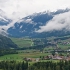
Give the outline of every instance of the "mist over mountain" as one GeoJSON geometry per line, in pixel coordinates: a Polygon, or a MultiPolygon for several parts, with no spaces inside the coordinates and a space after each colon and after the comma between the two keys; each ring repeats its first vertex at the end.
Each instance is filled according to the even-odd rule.
{"type": "Polygon", "coordinates": [[[67,26],[69,26],[69,20],[68,21],[69,15],[66,14],[70,14],[69,13],[70,9],[64,9],[66,10],[62,9],[60,9],[58,10],[53,12],[47,11],[48,12],[44,11],[46,12],[35,13],[26,17],[22,18],[22,19],[11,22],[13,20],[8,19],[4,18],[6,17],[0,18],[1,19],[0,22],[0,27],[1,33],[7,33],[8,36],[19,37],[27,37],[25,36],[32,37],[42,37],[57,36],[62,36],[70,34],[69,27],[68,28],[67,30],[67,26]],[[63,17],[65,16],[66,17],[66,18],[63,17]],[[66,16],[64,15],[66,15],[68,16],[66,16]]]}

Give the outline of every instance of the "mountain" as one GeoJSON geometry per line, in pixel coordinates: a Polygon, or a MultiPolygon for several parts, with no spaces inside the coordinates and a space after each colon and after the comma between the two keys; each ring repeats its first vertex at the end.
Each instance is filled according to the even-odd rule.
{"type": "Polygon", "coordinates": [[[25,36],[30,37],[43,37],[56,36],[61,36],[70,34],[70,32],[68,31],[63,30],[59,31],[55,30],[55,31],[48,32],[36,33],[38,32],[34,32],[39,29],[40,26],[44,26],[48,21],[52,20],[52,18],[56,15],[70,11],[70,9],[60,10],[62,9],[55,11],[56,12],[52,12],[46,11],[48,12],[44,11],[46,12],[35,13],[24,18],[17,22],[16,22],[14,26],[9,28],[7,32],[9,33],[9,36],[18,37],[27,37],[25,36]]]}
{"type": "Polygon", "coordinates": [[[21,22],[17,23],[19,22],[15,23],[14,27],[12,27],[8,29],[8,33],[12,36],[18,37],[22,37],[26,36],[33,37],[37,35],[37,34],[39,34],[34,31],[40,28],[38,27],[41,26],[45,25],[45,23],[53,18],[53,15],[50,14],[50,15],[46,13],[44,14],[37,14],[37,17],[35,14],[31,16],[29,16],[27,17],[22,19],[21,22]]]}
{"type": "Polygon", "coordinates": [[[17,48],[17,45],[13,43],[11,39],[5,36],[1,35],[0,36],[0,49],[8,49],[13,48],[17,48]]]}
{"type": "Polygon", "coordinates": [[[67,9],[63,10],[65,9],[60,9],[56,11],[52,12],[49,11],[45,12],[47,11],[37,13],[33,13],[33,14],[28,16],[21,19],[15,23],[14,24],[15,25],[11,26],[12,24],[10,24],[12,20],[6,18],[5,14],[0,8],[0,34],[1,34],[5,35],[7,31],[8,36],[17,37],[44,37],[57,36],[61,36],[70,34],[70,31],[66,31],[65,29],[59,31],[57,30],[47,32],[37,33],[39,32],[35,32],[40,29],[40,25],[41,26],[47,25],[45,24],[47,23],[54,18],[54,16],[65,13],[65,12],[69,12],[70,10],[70,9],[67,9]]]}
{"type": "Polygon", "coordinates": [[[7,20],[2,17],[0,17],[0,26],[7,25],[9,23],[8,20],[7,20]]]}
{"type": "Polygon", "coordinates": [[[9,18],[8,20],[5,16],[5,14],[0,8],[0,26],[6,25],[9,24],[9,18]]]}

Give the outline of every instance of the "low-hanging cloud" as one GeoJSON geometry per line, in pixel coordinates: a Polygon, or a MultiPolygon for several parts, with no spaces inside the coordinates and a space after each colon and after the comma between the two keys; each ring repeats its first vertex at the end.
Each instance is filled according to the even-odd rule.
{"type": "MultiPolygon", "coordinates": [[[[0,26],[0,33],[3,31],[7,32],[7,31],[10,27],[14,26],[15,23],[19,20],[25,17],[34,13],[37,13],[49,10],[50,11],[54,11],[58,9],[61,9],[70,8],[70,0],[0,0],[0,16],[4,17],[11,20],[12,21],[8,24],[3,26],[0,26]]],[[[37,31],[40,32],[46,31],[45,28],[46,30],[46,26],[42,26],[44,27],[41,27],[41,29],[37,31]]],[[[49,27],[52,25],[48,24],[49,27]]],[[[53,21],[54,23],[54,21],[53,19],[50,23],[53,21]]],[[[27,20],[28,23],[30,20],[27,20]]],[[[53,28],[55,27],[50,27],[53,28]]],[[[61,23],[60,25],[62,25],[61,23]]],[[[60,27],[59,28],[60,30],[60,27]]]]}
{"type": "Polygon", "coordinates": [[[51,19],[48,23],[47,22],[45,26],[40,26],[40,29],[35,32],[37,32],[42,33],[40,32],[45,32],[57,30],[57,31],[60,30],[64,29],[69,30],[70,30],[70,11],[62,14],[56,15],[55,15],[52,20],[51,19]]]}

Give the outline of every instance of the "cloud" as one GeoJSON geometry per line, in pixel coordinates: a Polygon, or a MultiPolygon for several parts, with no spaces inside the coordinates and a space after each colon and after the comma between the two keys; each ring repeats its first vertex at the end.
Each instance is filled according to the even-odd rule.
{"type": "Polygon", "coordinates": [[[45,32],[57,30],[62,30],[63,29],[70,30],[70,11],[62,14],[56,15],[55,15],[52,20],[51,19],[48,23],[47,22],[45,26],[40,26],[40,29],[35,32],[37,32],[42,33],[40,32],[45,32]]]}
{"type": "Polygon", "coordinates": [[[0,26],[0,34],[6,34],[7,35],[8,34],[7,31],[10,27],[14,27],[14,24],[19,20],[15,20],[6,25],[0,26]]]}
{"type": "Polygon", "coordinates": [[[16,19],[20,19],[31,14],[32,14],[36,12],[47,11],[48,10],[53,11],[59,9],[63,9],[69,7],[70,7],[70,0],[57,0],[59,1],[55,0],[0,0],[0,9],[1,9],[6,13],[5,16],[10,19],[15,20],[16,19]]]}
{"type": "MultiPolygon", "coordinates": [[[[4,24],[4,26],[0,26],[0,32],[2,30],[3,32],[2,27],[5,31],[6,33],[7,29],[13,26],[14,26],[15,23],[19,20],[25,17],[34,13],[42,12],[45,11],[49,10],[50,11],[54,11],[58,9],[61,9],[70,8],[70,0],[0,0],[0,11],[1,11],[0,15],[8,19],[12,20],[9,24],[5,26],[4,24]]],[[[46,27],[45,25],[45,28],[44,27],[44,25],[42,28],[41,26],[41,31],[43,28],[44,30],[42,31],[45,31],[46,27]]],[[[51,25],[48,24],[49,28],[51,25]]],[[[29,20],[28,20],[26,21],[31,21],[29,20]]],[[[54,21],[53,19],[52,21],[54,21]]],[[[39,31],[40,33],[40,29],[39,31]]]]}

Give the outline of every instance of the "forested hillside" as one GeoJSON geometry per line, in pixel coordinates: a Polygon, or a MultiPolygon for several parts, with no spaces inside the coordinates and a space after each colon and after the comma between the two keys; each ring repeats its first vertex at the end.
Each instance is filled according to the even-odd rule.
{"type": "Polygon", "coordinates": [[[13,48],[17,48],[17,47],[16,43],[15,45],[13,41],[12,43],[12,40],[10,38],[0,35],[0,49],[8,49],[13,48]]]}

